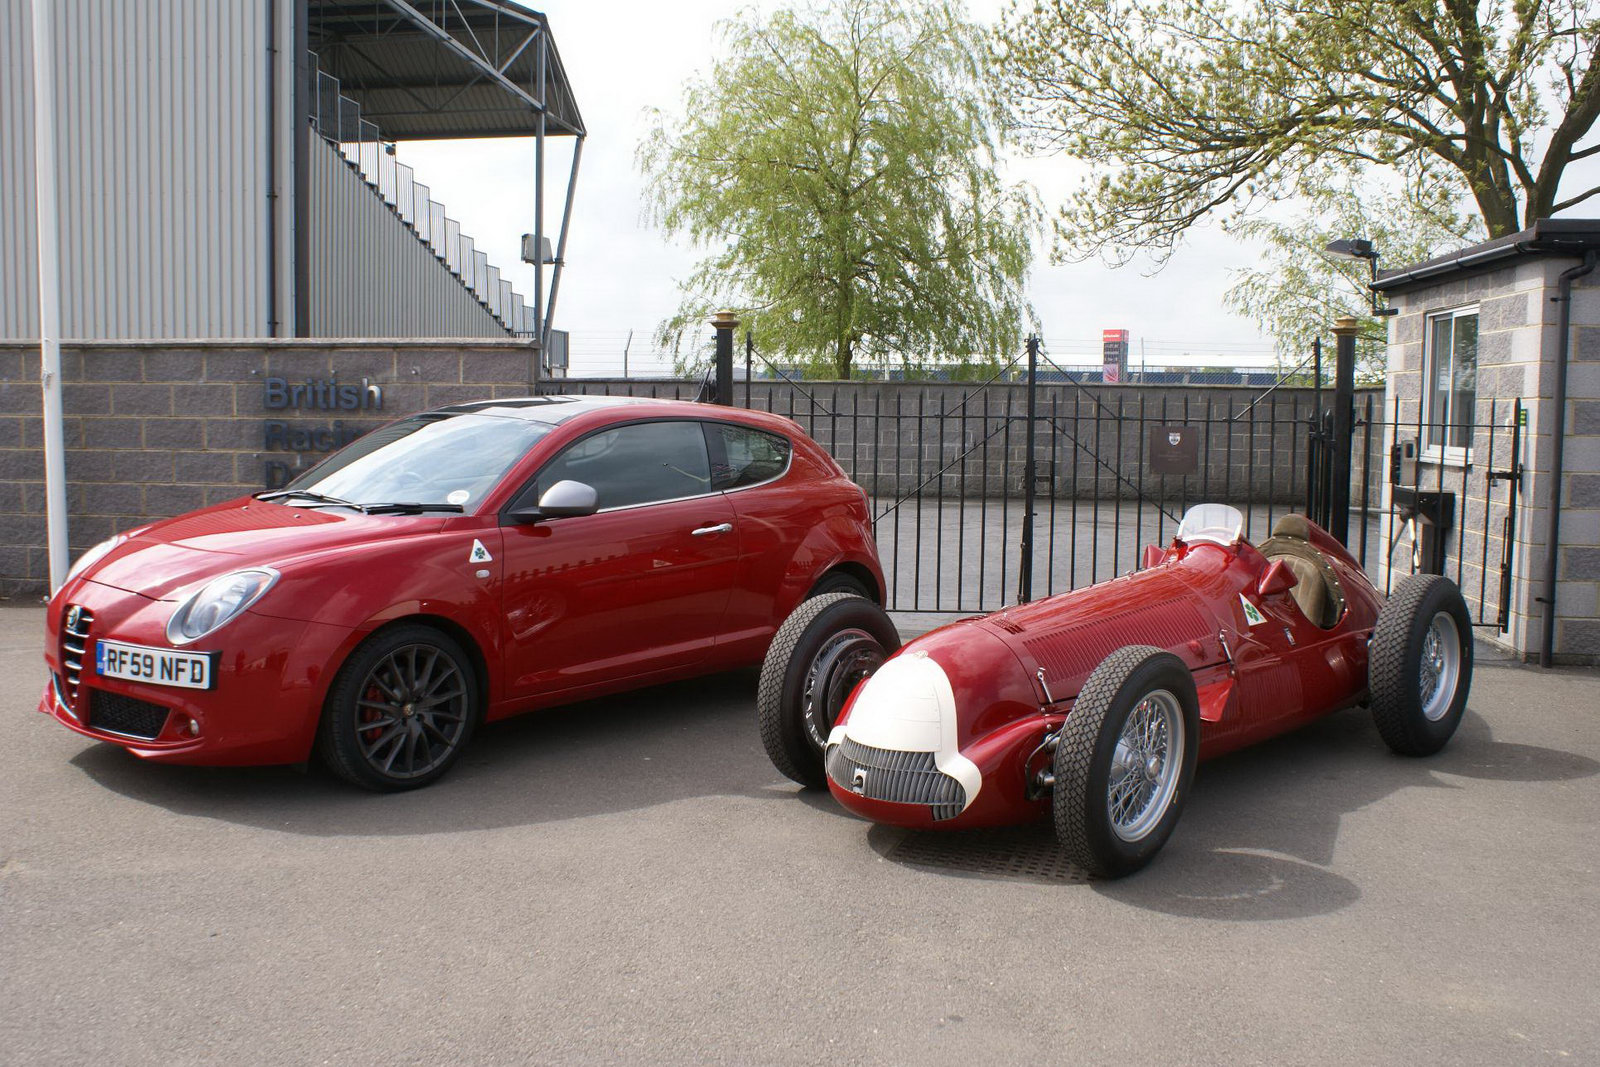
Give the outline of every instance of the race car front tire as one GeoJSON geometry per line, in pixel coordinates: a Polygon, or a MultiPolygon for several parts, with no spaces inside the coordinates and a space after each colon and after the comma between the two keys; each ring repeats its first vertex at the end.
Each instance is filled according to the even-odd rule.
{"type": "Polygon", "coordinates": [[[901,644],[896,628],[886,613],[869,599],[846,593],[827,593],[803,601],[779,628],[764,659],[758,686],[757,719],[764,748],[777,770],[808,789],[821,789],[827,785],[822,755],[828,736],[854,686],[875,671],[901,644]]]}
{"type": "Polygon", "coordinates": [[[1126,646],[1108,656],[1090,675],[1063,724],[1053,760],[1054,781],[1052,802],[1055,831],[1070,861],[1093,877],[1114,878],[1133,873],[1148,864],[1169,838],[1181,814],[1198,760],[1199,718],[1196,688],[1188,668],[1173,654],[1151,646],[1126,646]]]}

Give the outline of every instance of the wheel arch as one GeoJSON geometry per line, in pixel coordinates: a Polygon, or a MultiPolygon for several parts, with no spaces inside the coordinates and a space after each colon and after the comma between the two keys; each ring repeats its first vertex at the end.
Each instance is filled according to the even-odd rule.
{"type": "Polygon", "coordinates": [[[468,655],[474,672],[481,703],[480,711],[485,713],[493,697],[487,659],[478,641],[471,631],[456,621],[442,615],[427,613],[418,613],[389,620],[364,637],[363,641],[378,633],[400,625],[423,625],[439,631],[452,639],[464,649],[468,655]]]}
{"type": "Polygon", "coordinates": [[[863,564],[852,560],[842,560],[834,564],[821,573],[813,583],[807,594],[807,600],[811,596],[831,578],[835,576],[846,576],[856,582],[866,591],[870,600],[882,608],[885,599],[884,592],[872,570],[863,564]]]}

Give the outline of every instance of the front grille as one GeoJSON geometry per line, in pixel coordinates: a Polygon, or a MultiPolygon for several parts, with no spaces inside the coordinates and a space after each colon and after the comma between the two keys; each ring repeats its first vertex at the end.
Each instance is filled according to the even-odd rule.
{"type": "Polygon", "coordinates": [[[840,744],[829,748],[826,758],[826,770],[829,777],[841,787],[870,799],[892,802],[929,805],[936,822],[953,818],[965,808],[965,791],[957,780],[937,769],[934,753],[885,750],[862,745],[847,737],[840,744]],[[857,771],[865,773],[860,790],[856,789],[857,771]]]}
{"type": "Polygon", "coordinates": [[[63,616],[60,653],[64,674],[60,687],[64,698],[70,709],[77,709],[79,704],[80,680],[87,641],[94,616],[90,610],[79,605],[69,605],[63,616]]]}
{"type": "Polygon", "coordinates": [[[95,690],[91,692],[89,722],[90,728],[148,740],[159,736],[169,714],[168,708],[131,697],[95,690]]]}

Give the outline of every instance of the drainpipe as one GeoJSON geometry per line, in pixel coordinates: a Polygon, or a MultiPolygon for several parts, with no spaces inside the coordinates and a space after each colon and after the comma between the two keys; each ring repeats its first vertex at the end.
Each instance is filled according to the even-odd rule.
{"type": "Polygon", "coordinates": [[[1545,540],[1547,552],[1544,577],[1544,624],[1539,665],[1548,669],[1553,661],[1556,615],[1556,600],[1562,477],[1564,472],[1565,410],[1570,343],[1570,314],[1572,282],[1592,272],[1596,268],[1597,252],[1591,248],[1585,252],[1583,263],[1564,272],[1559,276],[1557,301],[1560,305],[1558,350],[1554,402],[1552,484],[1545,540]]]}
{"type": "Polygon", "coordinates": [[[61,369],[61,328],[58,209],[57,202],[53,28],[54,4],[48,0],[33,0],[32,9],[35,167],[40,355],[41,360],[42,428],[45,475],[48,561],[52,594],[63,584],[69,565],[61,369]]]}

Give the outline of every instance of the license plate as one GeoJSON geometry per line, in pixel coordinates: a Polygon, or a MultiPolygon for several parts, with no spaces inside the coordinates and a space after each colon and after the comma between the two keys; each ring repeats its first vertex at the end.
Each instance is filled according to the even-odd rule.
{"type": "Polygon", "coordinates": [[[214,683],[214,670],[218,652],[193,653],[100,640],[96,642],[95,671],[101,676],[160,685],[197,689],[211,689],[214,683]]]}

